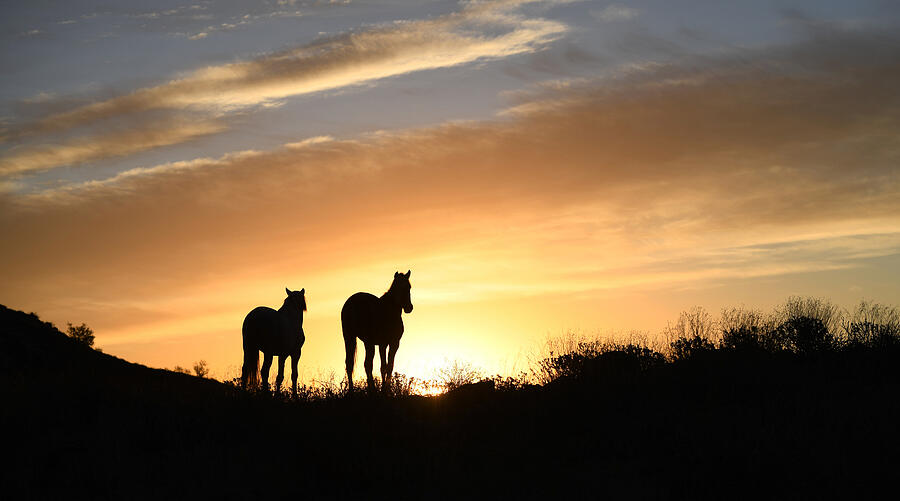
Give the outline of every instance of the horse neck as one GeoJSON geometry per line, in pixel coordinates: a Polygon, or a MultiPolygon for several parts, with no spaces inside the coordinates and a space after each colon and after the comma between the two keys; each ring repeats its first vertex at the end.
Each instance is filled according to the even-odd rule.
{"type": "Polygon", "coordinates": [[[286,301],[278,311],[279,313],[293,323],[297,323],[299,327],[302,324],[303,316],[303,312],[301,309],[294,306],[289,306],[286,301]]]}
{"type": "Polygon", "coordinates": [[[401,303],[395,299],[396,293],[394,289],[392,284],[391,288],[381,296],[382,304],[384,307],[392,312],[396,310],[398,314],[402,309],[401,303]]]}

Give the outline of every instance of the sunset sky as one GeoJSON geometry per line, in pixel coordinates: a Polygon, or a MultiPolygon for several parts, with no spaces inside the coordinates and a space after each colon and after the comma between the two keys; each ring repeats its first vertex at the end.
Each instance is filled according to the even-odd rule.
{"type": "Polygon", "coordinates": [[[188,366],[204,358],[219,379],[239,375],[242,319],[255,305],[281,306],[285,287],[307,289],[306,343],[300,364],[305,380],[342,370],[341,304],[357,290],[383,294],[396,271],[411,270],[413,313],[404,317],[406,331],[397,356],[396,371],[425,378],[448,360],[465,360],[488,373],[522,371],[528,354],[547,337],[568,331],[657,334],[683,310],[699,304],[714,313],[726,305],[769,309],[792,295],[819,296],[850,308],[861,299],[900,306],[900,3],[891,1],[515,1],[69,1],[4,2],[0,10],[0,303],[56,323],[88,323],[104,352],[154,367],[188,366]]]}

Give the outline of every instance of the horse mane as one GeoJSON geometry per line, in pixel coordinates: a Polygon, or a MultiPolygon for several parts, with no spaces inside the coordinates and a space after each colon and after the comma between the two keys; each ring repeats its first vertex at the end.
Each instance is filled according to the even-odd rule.
{"type": "MultiPolygon", "coordinates": [[[[287,311],[288,307],[288,302],[291,298],[291,296],[287,296],[289,297],[286,297],[281,307],[278,311],[287,311]]],[[[301,310],[301,313],[307,311],[307,307],[306,302],[304,297],[303,304],[303,306],[301,310]]]]}
{"type": "Polygon", "coordinates": [[[390,295],[396,293],[396,286],[398,277],[395,277],[392,281],[388,289],[381,297],[382,299],[386,298],[390,295]]]}
{"type": "Polygon", "coordinates": [[[381,296],[382,298],[386,297],[390,294],[395,291],[395,287],[397,280],[398,279],[394,278],[386,292],[381,296]]]}

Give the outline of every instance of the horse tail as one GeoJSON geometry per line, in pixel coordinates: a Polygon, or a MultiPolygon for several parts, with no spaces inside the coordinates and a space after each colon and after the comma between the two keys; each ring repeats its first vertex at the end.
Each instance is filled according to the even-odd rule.
{"type": "Polygon", "coordinates": [[[250,387],[255,389],[259,384],[259,359],[258,350],[246,347],[244,347],[244,357],[242,371],[242,381],[244,388],[250,387]]]}
{"type": "Polygon", "coordinates": [[[243,349],[243,361],[241,381],[243,389],[252,388],[256,388],[259,384],[259,350],[254,342],[248,339],[248,330],[247,321],[250,317],[249,314],[242,327],[243,349]]]}

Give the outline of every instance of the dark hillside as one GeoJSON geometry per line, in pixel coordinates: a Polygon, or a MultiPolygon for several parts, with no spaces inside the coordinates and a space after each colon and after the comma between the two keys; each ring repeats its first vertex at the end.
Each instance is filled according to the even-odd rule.
{"type": "Polygon", "coordinates": [[[4,472],[4,488],[27,497],[154,498],[257,498],[263,496],[343,499],[357,497],[404,499],[517,498],[801,498],[872,497],[883,487],[891,490],[899,459],[900,375],[897,348],[847,350],[805,356],[749,350],[711,351],[672,363],[644,354],[607,353],[579,365],[580,369],[543,386],[506,385],[467,387],[440,397],[379,397],[327,398],[302,401],[240,392],[225,384],[132,364],[80,346],[35,317],[4,308],[0,333],[0,380],[5,453],[16,460],[4,472]]]}
{"type": "Polygon", "coordinates": [[[59,393],[63,390],[84,395],[92,394],[123,397],[127,394],[135,394],[138,387],[141,399],[162,399],[169,403],[173,395],[172,388],[177,387],[177,395],[189,402],[202,395],[206,398],[216,395],[224,396],[224,386],[215,382],[159,369],[153,369],[96,351],[68,337],[49,322],[43,322],[34,313],[28,314],[0,305],[0,375],[5,383],[0,391],[23,396],[35,391],[59,393]]]}

